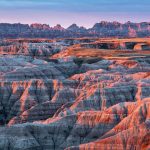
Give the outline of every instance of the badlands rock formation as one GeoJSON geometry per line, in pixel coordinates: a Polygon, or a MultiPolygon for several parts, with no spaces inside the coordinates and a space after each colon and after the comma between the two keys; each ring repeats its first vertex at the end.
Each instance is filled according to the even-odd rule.
{"type": "Polygon", "coordinates": [[[78,25],[74,24],[65,29],[60,25],[59,24],[53,27],[48,26],[50,25],[35,23],[30,25],[26,24],[15,23],[15,24],[4,23],[0,23],[0,39],[7,38],[71,38],[90,37],[100,37],[104,38],[113,37],[129,38],[136,37],[150,37],[150,22],[148,22],[134,23],[129,21],[125,23],[120,23],[115,21],[113,22],[102,21],[98,23],[97,23],[91,28],[87,29],[84,27],[79,27],[78,25]]]}
{"type": "Polygon", "coordinates": [[[150,52],[149,43],[150,39],[145,39],[78,39],[40,40],[26,39],[1,41],[0,50],[0,140],[0,150],[81,150],[134,150],[146,150],[150,149],[150,52]],[[142,48],[144,42],[147,48],[142,48]]]}

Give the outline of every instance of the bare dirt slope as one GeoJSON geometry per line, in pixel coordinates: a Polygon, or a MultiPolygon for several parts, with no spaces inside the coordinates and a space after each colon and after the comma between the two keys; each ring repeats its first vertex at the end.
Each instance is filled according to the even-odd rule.
{"type": "Polygon", "coordinates": [[[0,51],[0,134],[0,150],[63,150],[61,149],[71,150],[146,150],[150,149],[150,44],[150,39],[88,39],[84,39],[37,40],[30,39],[8,40],[1,42],[0,51]]]}

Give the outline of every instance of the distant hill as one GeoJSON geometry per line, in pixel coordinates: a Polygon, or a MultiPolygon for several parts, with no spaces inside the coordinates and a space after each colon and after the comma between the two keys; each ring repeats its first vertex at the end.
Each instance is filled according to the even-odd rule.
{"type": "Polygon", "coordinates": [[[97,23],[91,28],[87,29],[84,27],[79,27],[78,25],[74,24],[65,29],[60,25],[59,24],[54,27],[50,27],[49,25],[45,24],[39,24],[37,23],[29,25],[27,24],[22,24],[18,23],[14,24],[4,23],[0,23],[0,38],[27,38],[25,37],[32,38],[56,38],[75,37],[118,37],[122,38],[133,37],[150,37],[150,23],[148,22],[135,23],[129,22],[123,24],[118,22],[109,22],[103,21],[99,23],[97,23]]]}

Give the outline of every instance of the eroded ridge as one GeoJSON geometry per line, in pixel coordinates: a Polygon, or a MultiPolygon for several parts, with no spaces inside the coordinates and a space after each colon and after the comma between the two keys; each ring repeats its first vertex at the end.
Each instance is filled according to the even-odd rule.
{"type": "Polygon", "coordinates": [[[129,150],[133,149],[138,150],[144,149],[145,150],[150,149],[150,38],[140,39],[83,39],[61,39],[57,40],[35,39],[26,39],[6,40],[1,42],[0,51],[0,133],[0,149],[9,150],[62,150],[84,150],[88,149],[99,150],[113,149],[118,150],[129,150]]]}

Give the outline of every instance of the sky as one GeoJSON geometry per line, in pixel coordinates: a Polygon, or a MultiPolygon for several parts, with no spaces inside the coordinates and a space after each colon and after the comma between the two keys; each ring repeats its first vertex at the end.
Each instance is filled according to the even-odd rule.
{"type": "Polygon", "coordinates": [[[63,27],[67,27],[72,24],[75,23],[79,25],[80,26],[84,26],[88,28],[93,26],[96,23],[102,21],[116,21],[123,22],[123,23],[128,21],[135,22],[142,22],[146,21],[150,22],[150,0],[0,0],[0,22],[15,23],[23,23],[27,24],[36,23],[43,23],[48,24],[51,26],[53,26],[57,24],[61,24],[63,27]]]}

